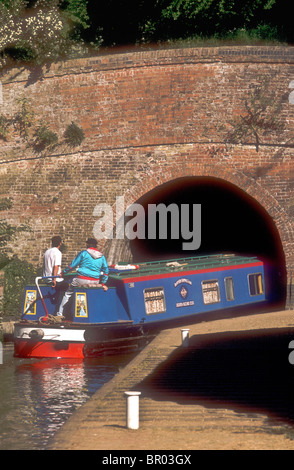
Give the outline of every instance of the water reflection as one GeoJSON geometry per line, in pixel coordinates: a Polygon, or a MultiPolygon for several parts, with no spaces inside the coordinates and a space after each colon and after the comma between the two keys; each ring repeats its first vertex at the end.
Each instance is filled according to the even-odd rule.
{"type": "Polygon", "coordinates": [[[80,406],[96,391],[105,383],[111,379],[133,356],[128,356],[81,360],[77,359],[71,360],[47,360],[21,359],[13,358],[13,344],[4,345],[3,363],[0,367],[0,450],[21,450],[25,449],[36,450],[46,449],[50,440],[70,415],[80,406]]]}

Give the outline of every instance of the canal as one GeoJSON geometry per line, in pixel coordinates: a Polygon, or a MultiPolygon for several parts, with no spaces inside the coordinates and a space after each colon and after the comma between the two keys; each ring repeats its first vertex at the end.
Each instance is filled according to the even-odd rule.
{"type": "Polygon", "coordinates": [[[123,367],[131,360],[134,355],[126,355],[82,360],[76,359],[72,360],[54,359],[21,359],[13,357],[13,343],[4,343],[2,365],[0,362],[0,450],[46,450],[55,434],[76,409],[86,402],[102,385],[110,380],[123,367]]]}

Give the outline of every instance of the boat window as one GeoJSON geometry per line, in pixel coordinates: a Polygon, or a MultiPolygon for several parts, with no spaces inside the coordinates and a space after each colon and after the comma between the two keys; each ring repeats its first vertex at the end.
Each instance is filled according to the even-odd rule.
{"type": "Polygon", "coordinates": [[[86,294],[87,293],[80,293],[76,292],[75,305],[75,317],[88,317],[87,299],[86,294]]]}
{"type": "Polygon", "coordinates": [[[163,287],[159,287],[157,288],[148,288],[144,289],[144,293],[145,309],[147,315],[153,314],[162,313],[166,311],[165,296],[163,287]]]}
{"type": "Polygon", "coordinates": [[[261,273],[257,273],[255,274],[249,274],[248,278],[249,288],[250,295],[253,296],[260,295],[264,293],[263,282],[263,278],[261,273]]]}
{"type": "Polygon", "coordinates": [[[228,277],[223,281],[225,281],[225,285],[226,297],[227,301],[232,301],[235,299],[234,288],[233,278],[232,277],[228,277]]]}
{"type": "Polygon", "coordinates": [[[219,285],[218,280],[208,280],[206,281],[202,281],[202,286],[203,298],[204,304],[209,304],[216,303],[220,302],[220,298],[219,285]]]}

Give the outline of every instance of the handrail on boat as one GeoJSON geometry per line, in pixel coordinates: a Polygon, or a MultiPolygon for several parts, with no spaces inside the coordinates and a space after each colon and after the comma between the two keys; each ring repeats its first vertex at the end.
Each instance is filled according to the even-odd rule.
{"type": "Polygon", "coordinates": [[[49,278],[58,277],[60,276],[47,276],[45,277],[36,277],[35,279],[35,283],[37,287],[38,292],[42,302],[43,307],[45,311],[46,316],[42,318],[45,318],[45,321],[47,321],[49,315],[48,312],[41,290],[39,286],[39,280],[49,278]]]}

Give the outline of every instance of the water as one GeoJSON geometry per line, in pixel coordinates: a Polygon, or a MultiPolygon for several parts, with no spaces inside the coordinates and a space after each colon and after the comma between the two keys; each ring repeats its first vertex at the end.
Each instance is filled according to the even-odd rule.
{"type": "Polygon", "coordinates": [[[7,342],[3,347],[3,364],[0,364],[0,450],[45,450],[56,433],[73,412],[89,399],[102,385],[110,380],[132,357],[128,356],[81,360],[35,359],[21,359],[13,357],[13,344],[7,342]]]}

